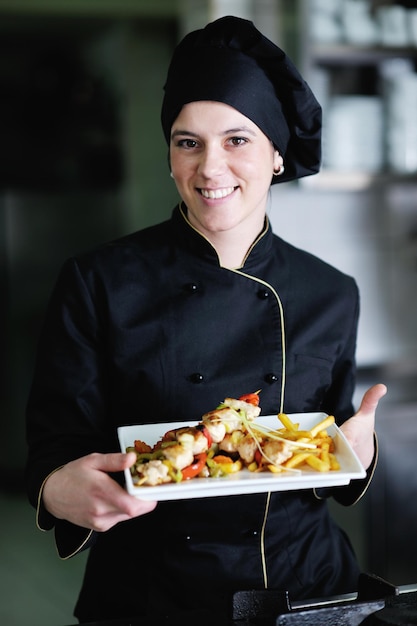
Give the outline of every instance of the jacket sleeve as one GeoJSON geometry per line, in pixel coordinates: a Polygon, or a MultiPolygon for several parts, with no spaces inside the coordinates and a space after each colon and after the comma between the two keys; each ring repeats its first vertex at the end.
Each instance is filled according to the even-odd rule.
{"type": "Polygon", "coordinates": [[[92,452],[106,452],[111,450],[111,443],[105,439],[105,427],[107,402],[105,361],[102,357],[103,346],[100,337],[102,323],[97,314],[90,291],[75,261],[71,260],[64,265],[50,300],[40,338],[32,385],[27,406],[27,433],[28,453],[26,467],[26,482],[29,499],[37,512],[36,520],[39,528],[48,530],[54,527],[59,555],[66,558],[89,544],[92,537],[91,531],[54,518],[44,508],[42,502],[43,486],[49,475],[68,462],[92,452]]]}
{"type": "MultiPolygon", "coordinates": [[[[355,413],[352,401],[356,380],[356,364],[355,360],[357,332],[359,317],[359,293],[355,284],[356,298],[355,314],[352,319],[352,323],[345,348],[334,369],[333,383],[326,396],[324,409],[329,414],[337,415],[339,425],[345,421],[355,413]]],[[[347,486],[318,489],[314,490],[316,497],[320,499],[332,497],[339,503],[345,506],[350,506],[356,504],[366,492],[372,480],[376,468],[378,457],[378,440],[374,433],[374,454],[372,462],[363,479],[353,480],[347,486]]]]}
{"type": "Polygon", "coordinates": [[[358,288],[355,281],[351,281],[349,290],[346,297],[346,307],[347,313],[346,318],[343,322],[346,327],[346,338],[338,356],[333,366],[331,386],[327,389],[323,402],[322,409],[327,413],[335,416],[339,425],[355,414],[352,400],[356,384],[356,359],[357,337],[360,309],[360,298],[358,288]],[[352,304],[348,303],[351,299],[352,304]]]}

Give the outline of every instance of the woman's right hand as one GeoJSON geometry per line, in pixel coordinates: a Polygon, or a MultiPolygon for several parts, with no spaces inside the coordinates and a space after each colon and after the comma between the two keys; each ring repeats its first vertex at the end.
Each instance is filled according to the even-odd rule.
{"type": "Polygon", "coordinates": [[[136,459],[136,455],[131,452],[126,454],[120,453],[112,453],[106,454],[94,453],[70,462],[50,475],[45,482],[42,495],[44,505],[49,512],[58,519],[64,519],[77,525],[100,532],[104,532],[120,522],[148,513],[156,507],[157,502],[141,500],[127,493],[108,473],[121,472],[132,465],[136,459]]]}

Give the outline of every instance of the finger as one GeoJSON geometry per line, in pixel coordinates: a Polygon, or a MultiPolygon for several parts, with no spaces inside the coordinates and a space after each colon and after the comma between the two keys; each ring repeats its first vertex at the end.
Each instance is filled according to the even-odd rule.
{"type": "Polygon", "coordinates": [[[92,465],[95,469],[110,473],[124,470],[130,467],[136,460],[136,455],[133,451],[128,453],[117,453],[97,454],[89,455],[92,461],[92,465]]]}
{"type": "Polygon", "coordinates": [[[376,411],[378,404],[380,400],[387,392],[387,387],[383,384],[380,383],[373,386],[366,391],[364,395],[360,406],[357,414],[372,414],[376,411]]]}
{"type": "Polygon", "coordinates": [[[158,503],[155,501],[146,501],[137,499],[132,496],[131,495],[132,501],[130,506],[126,505],[117,510],[108,512],[95,521],[93,529],[99,532],[104,532],[121,522],[127,521],[133,518],[150,513],[154,510],[158,503]]]}
{"type": "Polygon", "coordinates": [[[119,521],[147,513],[153,510],[156,506],[157,502],[153,501],[142,500],[131,495],[120,485],[112,480],[112,484],[107,484],[104,494],[107,504],[109,515],[121,515],[119,521]]]}
{"type": "Polygon", "coordinates": [[[123,454],[124,458],[124,468],[128,468],[132,466],[136,461],[137,460],[137,456],[135,452],[128,452],[130,453],[123,454]]]}
{"type": "MultiPolygon", "coordinates": [[[[120,454],[107,454],[105,455],[99,455],[102,459],[95,468],[101,473],[101,477],[96,481],[94,494],[100,504],[100,509],[95,523],[100,523],[106,519],[120,521],[152,511],[156,505],[156,501],[151,501],[141,500],[129,494],[124,487],[110,477],[109,474],[116,466],[120,465],[120,461],[119,457],[125,457],[128,455],[120,454]]],[[[129,463],[128,458],[121,462],[129,463]]],[[[132,455],[136,458],[136,454],[132,455]]]]}

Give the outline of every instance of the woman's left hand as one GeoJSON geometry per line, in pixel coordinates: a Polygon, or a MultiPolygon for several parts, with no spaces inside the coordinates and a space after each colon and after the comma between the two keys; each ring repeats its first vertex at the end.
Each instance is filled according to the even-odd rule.
{"type": "Polygon", "coordinates": [[[376,384],[367,390],[364,395],[359,409],[356,414],[346,421],[340,428],[354,450],[366,471],[371,464],[374,454],[374,443],[375,415],[379,400],[386,394],[387,390],[386,386],[382,384],[376,384]]]}

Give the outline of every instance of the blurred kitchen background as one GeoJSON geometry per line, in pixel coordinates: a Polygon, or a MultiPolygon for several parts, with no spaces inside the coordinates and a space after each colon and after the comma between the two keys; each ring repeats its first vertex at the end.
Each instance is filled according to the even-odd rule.
{"type": "Polygon", "coordinates": [[[362,313],[358,346],[359,378],[355,401],[357,405],[366,386],[384,381],[390,389],[378,412],[380,459],[375,478],[365,497],[352,510],[334,507],[334,515],[349,532],[364,569],[398,584],[417,582],[417,544],[414,531],[417,521],[417,1],[321,0],[0,0],[0,587],[0,622],[6,626],[62,626],[73,624],[72,610],[81,580],[85,554],[63,563],[56,555],[52,536],[35,529],[34,515],[25,499],[22,476],[25,459],[24,409],[32,372],[35,346],[45,305],[61,263],[71,254],[168,217],[177,198],[167,163],[167,152],[159,122],[163,83],[172,48],[184,33],[222,15],[232,14],[251,19],[296,61],[324,107],[324,168],[319,175],[298,183],[273,186],[269,212],[275,231],[291,242],[314,253],[355,277],[362,293],[362,313]]]}

